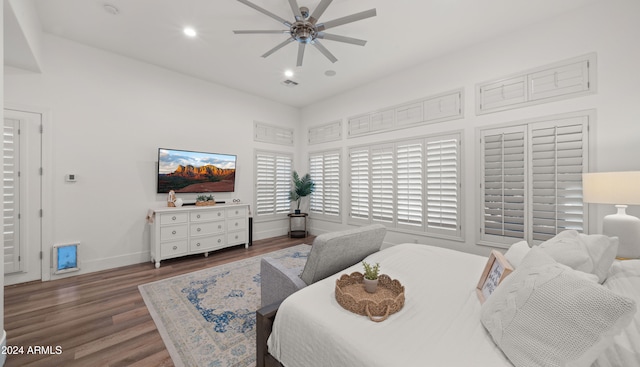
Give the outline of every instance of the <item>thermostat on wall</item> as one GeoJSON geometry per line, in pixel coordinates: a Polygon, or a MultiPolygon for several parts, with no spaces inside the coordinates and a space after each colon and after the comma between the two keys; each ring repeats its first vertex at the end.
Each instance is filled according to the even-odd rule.
{"type": "Polygon", "coordinates": [[[68,174],[66,175],[65,176],[65,180],[68,182],[76,182],[77,176],[74,174],[68,174]]]}

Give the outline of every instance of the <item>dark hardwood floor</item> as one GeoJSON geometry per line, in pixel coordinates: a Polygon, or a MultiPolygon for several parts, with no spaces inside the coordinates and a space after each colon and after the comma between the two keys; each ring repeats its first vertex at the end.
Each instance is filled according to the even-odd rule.
{"type": "Polygon", "coordinates": [[[172,361],[138,290],[138,285],[258,255],[303,243],[312,243],[313,237],[290,239],[286,237],[278,237],[255,242],[249,249],[239,246],[212,253],[207,257],[199,255],[163,261],[159,270],[150,262],[46,282],[32,282],[5,287],[5,329],[7,333],[7,345],[16,349],[22,347],[22,354],[7,355],[5,367],[48,366],[173,366],[172,361]]]}

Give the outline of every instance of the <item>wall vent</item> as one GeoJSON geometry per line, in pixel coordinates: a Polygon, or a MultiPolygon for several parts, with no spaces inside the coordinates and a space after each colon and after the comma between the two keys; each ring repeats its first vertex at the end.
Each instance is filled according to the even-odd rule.
{"type": "Polygon", "coordinates": [[[282,84],[286,86],[293,87],[297,86],[300,83],[287,79],[282,82],[282,84]]]}

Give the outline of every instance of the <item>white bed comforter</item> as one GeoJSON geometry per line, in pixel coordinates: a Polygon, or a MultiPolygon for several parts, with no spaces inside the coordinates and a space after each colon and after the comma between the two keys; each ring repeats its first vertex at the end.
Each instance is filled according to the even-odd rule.
{"type": "MultiPolygon", "coordinates": [[[[272,334],[268,342],[269,352],[287,367],[415,367],[499,367],[512,365],[495,345],[480,322],[480,305],[475,292],[478,279],[487,261],[484,257],[426,245],[401,244],[372,255],[368,258],[369,262],[380,262],[382,272],[400,281],[405,287],[405,307],[382,323],[371,322],[368,318],[345,310],[336,302],[334,293],[335,281],[341,274],[362,271],[360,264],[297,292],[283,302],[276,317],[272,334]]],[[[598,358],[592,367],[640,367],[640,311],[630,324],[614,339],[615,343],[598,358]]],[[[603,286],[633,299],[640,306],[640,260],[615,261],[603,286]]]]}
{"type": "Polygon", "coordinates": [[[368,262],[380,262],[381,272],[399,280],[405,287],[405,304],[402,310],[380,323],[371,322],[367,317],[352,313],[342,308],[335,299],[334,289],[336,280],[341,274],[362,271],[362,266],[358,264],[334,276],[298,291],[283,302],[276,317],[272,334],[268,341],[269,352],[287,367],[376,367],[412,366],[426,367],[513,366],[495,345],[480,322],[480,303],[475,292],[475,288],[488,258],[442,248],[411,244],[403,244],[388,248],[369,257],[368,262]]]}

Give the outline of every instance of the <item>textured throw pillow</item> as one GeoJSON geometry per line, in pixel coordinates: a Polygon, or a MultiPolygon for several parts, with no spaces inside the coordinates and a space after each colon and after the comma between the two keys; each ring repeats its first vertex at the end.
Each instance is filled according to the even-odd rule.
{"type": "Polygon", "coordinates": [[[594,274],[598,277],[598,280],[601,284],[606,278],[608,271],[614,260],[617,252],[618,245],[618,241],[617,237],[610,237],[602,235],[589,235],[581,234],[574,230],[568,230],[560,233],[551,239],[540,244],[539,247],[556,261],[578,271],[594,274]]]}
{"type": "Polygon", "coordinates": [[[527,255],[518,268],[501,283],[481,307],[481,321],[498,346],[516,367],[538,367],[554,366],[589,367],[593,362],[613,341],[613,337],[621,331],[632,319],[636,311],[635,301],[617,294],[594,282],[589,281],[578,275],[576,271],[556,262],[539,248],[533,248],[527,255]]]}
{"type": "Polygon", "coordinates": [[[524,258],[530,250],[529,244],[525,241],[520,241],[510,246],[504,255],[505,257],[514,269],[518,267],[524,258]]]}

